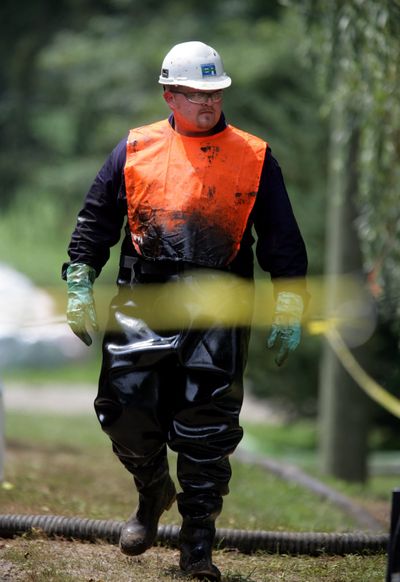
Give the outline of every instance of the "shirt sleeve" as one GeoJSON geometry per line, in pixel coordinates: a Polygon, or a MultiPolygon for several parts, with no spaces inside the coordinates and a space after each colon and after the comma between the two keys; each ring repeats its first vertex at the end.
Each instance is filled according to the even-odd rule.
{"type": "Polygon", "coordinates": [[[126,155],[126,137],[113,150],[98,173],[85,197],[84,204],[78,215],[76,226],[73,232],[68,249],[70,261],[65,263],[62,268],[62,277],[66,279],[66,270],[69,264],[81,262],[94,268],[98,276],[109,258],[110,254],[110,247],[114,246],[120,239],[121,231],[127,211],[123,169],[125,165],[126,155]]]}
{"type": "Polygon", "coordinates": [[[299,279],[301,288],[306,284],[300,281],[306,276],[308,263],[305,245],[293,212],[280,167],[277,161],[272,155],[270,148],[268,147],[264,163],[259,190],[253,213],[253,221],[257,237],[256,254],[259,265],[265,271],[269,272],[277,290],[279,289],[280,280],[284,280],[283,284],[288,290],[288,279],[299,279]]]}

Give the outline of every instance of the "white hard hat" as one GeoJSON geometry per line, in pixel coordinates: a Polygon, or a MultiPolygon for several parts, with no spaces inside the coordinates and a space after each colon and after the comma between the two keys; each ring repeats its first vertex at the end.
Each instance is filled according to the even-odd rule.
{"type": "Polygon", "coordinates": [[[231,78],[224,72],[222,60],[219,54],[211,47],[199,41],[191,41],[178,44],[173,47],[164,58],[159,79],[159,83],[165,85],[179,85],[201,90],[217,90],[226,88],[231,85],[231,78]]]}

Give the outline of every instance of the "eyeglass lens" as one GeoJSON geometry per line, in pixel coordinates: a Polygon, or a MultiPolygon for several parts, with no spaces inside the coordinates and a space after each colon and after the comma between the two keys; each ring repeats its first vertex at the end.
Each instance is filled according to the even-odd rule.
{"type": "Polygon", "coordinates": [[[202,104],[207,102],[210,98],[212,102],[218,102],[222,100],[223,93],[220,89],[220,91],[208,92],[199,92],[187,93],[179,91],[172,91],[175,93],[179,93],[185,96],[186,99],[194,103],[202,104]]]}

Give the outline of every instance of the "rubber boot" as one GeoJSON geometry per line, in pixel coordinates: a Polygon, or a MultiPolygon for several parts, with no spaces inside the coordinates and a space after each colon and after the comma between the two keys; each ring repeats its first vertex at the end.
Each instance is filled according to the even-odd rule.
{"type": "Polygon", "coordinates": [[[184,517],[179,536],[180,562],[179,564],[181,569],[186,575],[199,580],[207,580],[211,582],[219,582],[221,578],[221,574],[218,568],[212,562],[212,550],[215,534],[215,524],[214,520],[198,520],[184,517]]]}
{"type": "Polygon", "coordinates": [[[143,493],[139,493],[139,504],[136,511],[122,527],[119,543],[120,548],[123,553],[130,555],[138,555],[143,553],[153,545],[157,536],[158,524],[160,517],[164,511],[170,509],[176,498],[176,492],[175,485],[169,477],[168,480],[160,487],[148,494],[143,493]]]}

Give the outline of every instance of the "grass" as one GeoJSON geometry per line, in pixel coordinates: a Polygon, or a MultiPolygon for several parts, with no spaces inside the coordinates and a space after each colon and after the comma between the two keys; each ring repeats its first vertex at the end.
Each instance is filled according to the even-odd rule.
{"type": "Polygon", "coordinates": [[[2,378],[5,384],[10,383],[29,383],[30,385],[39,384],[50,385],[56,388],[59,386],[65,386],[66,383],[70,384],[71,389],[78,388],[85,383],[92,383],[96,384],[98,380],[100,365],[100,356],[97,350],[89,348],[87,357],[83,359],[62,365],[58,363],[53,368],[50,366],[26,367],[6,367],[2,372],[2,378]]]}
{"type": "Polygon", "coordinates": [[[244,443],[250,451],[298,465],[305,470],[340,492],[352,498],[362,505],[367,501],[371,509],[377,508],[379,512],[379,505],[390,503],[391,492],[400,485],[400,474],[388,474],[373,471],[374,466],[378,467],[383,463],[390,466],[398,466],[400,455],[399,451],[382,452],[378,450],[371,452],[369,460],[371,474],[366,484],[350,483],[327,476],[321,476],[318,471],[317,438],[317,431],[316,422],[309,420],[305,420],[294,423],[279,425],[274,425],[247,423],[243,423],[245,431],[244,443]]]}
{"type": "MultiPolygon", "coordinates": [[[[113,491],[115,482],[126,490],[128,498],[131,487],[130,477],[121,467],[111,452],[108,439],[101,431],[94,415],[63,417],[65,416],[33,415],[9,412],[6,418],[6,433],[9,446],[7,480],[19,482],[19,472],[25,469],[24,481],[15,489],[14,494],[28,499],[41,488],[36,483],[42,471],[46,471],[46,487],[61,493],[65,487],[56,481],[59,474],[70,489],[67,467],[74,465],[72,473],[80,475],[80,483],[92,482],[87,503],[78,485],[75,497],[84,507],[84,511],[93,511],[88,517],[110,517],[116,509],[115,502],[111,501],[106,511],[101,491],[96,491],[96,483],[107,484],[108,490],[113,491]],[[101,508],[92,507],[98,498],[101,508]],[[49,457],[53,459],[51,467],[47,467],[49,457]]],[[[267,474],[261,469],[240,464],[233,459],[234,469],[230,495],[226,498],[221,527],[272,529],[340,531],[354,528],[355,524],[335,508],[321,502],[316,507],[314,495],[295,484],[284,484],[272,474],[267,474]]],[[[291,426],[266,426],[245,422],[245,431],[258,452],[290,462],[307,457],[306,468],[320,478],[316,469],[316,456],[313,440],[314,429],[311,423],[301,423],[291,426]]],[[[376,511],[386,520],[391,492],[398,484],[398,475],[372,475],[366,485],[350,484],[331,478],[323,478],[329,485],[376,511]]],[[[120,507],[119,518],[123,519],[130,509],[130,504],[120,507]]],[[[68,504],[63,502],[61,507],[54,507],[53,512],[63,512],[68,504]]],[[[172,471],[175,471],[175,455],[171,454],[172,471]]],[[[75,504],[71,510],[73,514],[78,508],[75,504]]],[[[246,436],[244,440],[245,447],[248,442],[246,436]]]]}
{"type": "MultiPolygon", "coordinates": [[[[37,285],[43,287],[60,286],[65,289],[65,285],[61,282],[61,265],[68,260],[67,250],[71,235],[75,226],[76,216],[75,212],[68,216],[64,215],[61,222],[57,207],[47,203],[46,199],[37,192],[35,196],[27,196],[24,200],[20,198],[8,212],[0,215],[0,261],[8,264],[28,277],[37,285]],[[15,244],[16,234],[20,230],[21,218],[28,215],[30,219],[25,223],[24,236],[18,238],[18,244],[15,244]]],[[[111,249],[110,260],[103,270],[101,279],[105,283],[114,283],[118,266],[119,244],[111,249]]]]}
{"type": "MultiPolygon", "coordinates": [[[[0,502],[2,513],[29,514],[60,514],[70,516],[123,520],[132,512],[137,500],[130,477],[113,455],[107,437],[101,432],[94,415],[72,416],[28,415],[10,412],[7,416],[6,431],[7,450],[6,463],[6,478],[13,486],[11,490],[0,489],[0,502]]],[[[118,548],[110,545],[47,540],[40,535],[0,541],[0,580],[9,571],[9,580],[36,582],[49,581],[144,582],[148,580],[180,580],[177,551],[167,548],[155,548],[137,558],[128,558],[119,553],[118,548]]],[[[243,465],[232,459],[233,475],[230,495],[225,498],[224,510],[217,523],[218,527],[296,531],[353,531],[356,526],[346,514],[296,485],[284,482],[258,468],[243,465]]],[[[306,557],[270,555],[259,553],[249,556],[234,552],[220,550],[215,552],[215,562],[224,571],[223,582],[284,580],[290,582],[308,582],[326,580],[334,582],[376,581],[383,580],[386,560],[384,555],[338,557],[334,556],[306,557]]],[[[162,523],[180,524],[180,517],[175,506],[162,517],[162,523]]],[[[285,438],[277,426],[274,440],[271,433],[271,446],[285,450],[285,438]]],[[[373,502],[380,496],[382,490],[374,485],[365,490],[365,496],[373,502]]],[[[308,438],[304,434],[297,442],[307,448],[308,438]]],[[[171,455],[171,473],[175,475],[175,455],[171,455]]],[[[252,427],[253,434],[257,434],[257,427],[252,427]]]]}
{"type": "MultiPolygon", "coordinates": [[[[11,413],[7,415],[6,435],[9,447],[6,479],[16,486],[10,491],[0,491],[0,501],[3,508],[10,504],[14,511],[38,513],[38,508],[44,508],[39,511],[91,517],[124,519],[131,511],[136,500],[130,478],[111,452],[107,437],[101,431],[93,415],[65,417],[11,413]]],[[[233,475],[230,494],[225,501],[225,509],[219,521],[220,527],[228,527],[254,529],[272,529],[341,531],[354,529],[355,525],[349,518],[327,503],[315,504],[315,498],[311,493],[296,485],[283,483],[275,476],[267,474],[261,469],[241,464],[233,460],[233,475]]],[[[179,523],[179,517],[175,509],[166,518],[174,523],[179,523]]],[[[170,454],[171,470],[175,474],[176,456],[170,454]]]]}
{"type": "MultiPolygon", "coordinates": [[[[23,539],[18,542],[10,542],[0,550],[0,554],[14,577],[8,578],[14,582],[78,582],[86,581],[107,582],[172,582],[186,579],[181,576],[178,569],[178,551],[164,548],[153,548],[140,557],[132,558],[123,556],[116,547],[99,544],[74,544],[69,542],[23,539]],[[24,571],[24,577],[17,577],[20,571],[24,571]]],[[[214,555],[215,564],[223,571],[223,582],[320,582],[324,580],[334,582],[380,582],[384,579],[385,561],[383,556],[346,556],[339,558],[328,556],[321,556],[317,558],[268,555],[259,553],[249,556],[244,556],[236,552],[218,551],[214,555]]]]}

